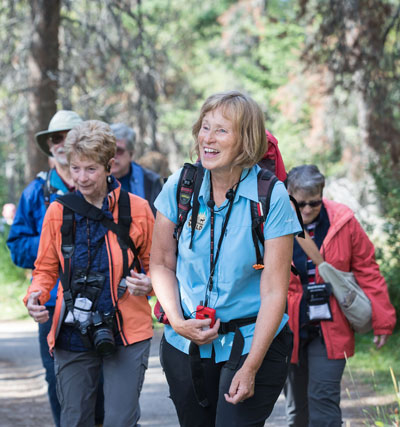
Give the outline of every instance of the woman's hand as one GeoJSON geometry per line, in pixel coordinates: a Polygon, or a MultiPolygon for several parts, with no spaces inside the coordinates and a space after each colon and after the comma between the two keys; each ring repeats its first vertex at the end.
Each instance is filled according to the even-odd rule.
{"type": "Polygon", "coordinates": [[[49,318],[49,313],[45,306],[44,305],[40,305],[39,298],[42,292],[40,291],[36,291],[38,292],[32,292],[28,298],[26,307],[27,307],[29,315],[37,322],[40,323],[45,323],[49,318]]]}
{"type": "Polygon", "coordinates": [[[144,296],[149,294],[153,290],[152,286],[151,279],[143,273],[137,273],[133,270],[130,271],[131,276],[128,276],[125,278],[128,290],[132,295],[137,296],[144,296]]]}
{"type": "Polygon", "coordinates": [[[385,345],[389,337],[389,335],[377,335],[375,336],[373,341],[377,349],[379,349],[385,345]]]}
{"type": "Polygon", "coordinates": [[[202,345],[207,344],[211,342],[218,337],[218,331],[220,324],[219,318],[211,329],[210,327],[211,319],[190,319],[186,320],[182,319],[179,323],[175,323],[171,325],[175,331],[180,335],[188,339],[198,345],[202,345]]]}
{"type": "Polygon", "coordinates": [[[235,405],[235,404],[240,403],[254,395],[255,378],[256,372],[246,369],[244,365],[242,368],[237,371],[232,380],[229,390],[229,392],[224,394],[226,401],[235,405]]]}

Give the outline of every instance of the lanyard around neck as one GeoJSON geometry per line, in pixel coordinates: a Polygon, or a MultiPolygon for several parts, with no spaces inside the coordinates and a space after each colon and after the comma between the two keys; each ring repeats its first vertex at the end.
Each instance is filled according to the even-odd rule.
{"type": "MultiPolygon", "coordinates": [[[[206,294],[204,306],[207,306],[208,302],[208,292],[211,292],[213,288],[213,277],[215,272],[215,268],[218,260],[223,239],[225,235],[226,230],[231,213],[238,186],[234,192],[234,197],[228,201],[228,210],[223,223],[220,237],[218,242],[216,255],[214,260],[214,229],[215,227],[214,208],[211,209],[210,218],[210,275],[208,281],[206,290],[206,294]]],[[[210,199],[213,200],[212,186],[210,192],[210,199]]]]}

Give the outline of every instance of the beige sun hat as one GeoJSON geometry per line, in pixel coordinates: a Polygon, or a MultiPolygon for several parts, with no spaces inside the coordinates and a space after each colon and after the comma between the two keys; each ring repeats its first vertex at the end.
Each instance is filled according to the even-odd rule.
{"type": "Polygon", "coordinates": [[[49,123],[48,130],[42,131],[35,134],[35,138],[38,145],[42,152],[48,156],[52,156],[48,146],[47,140],[49,136],[53,133],[64,131],[68,131],[75,127],[83,121],[78,114],[73,111],[67,110],[60,110],[53,116],[49,123]]]}

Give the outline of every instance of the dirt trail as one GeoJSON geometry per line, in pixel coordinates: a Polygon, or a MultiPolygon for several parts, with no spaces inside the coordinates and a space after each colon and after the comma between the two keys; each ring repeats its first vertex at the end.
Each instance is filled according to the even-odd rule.
{"type": "MultiPolygon", "coordinates": [[[[37,326],[32,320],[24,321],[0,322],[0,427],[49,427],[53,426],[51,413],[47,398],[46,385],[40,359],[37,338],[37,326]]],[[[141,426],[154,427],[177,427],[178,423],[172,403],[168,397],[168,388],[158,360],[158,347],[161,331],[157,330],[152,344],[149,365],[141,397],[142,416],[140,422],[141,426]]],[[[370,406],[383,405],[393,400],[391,396],[378,398],[368,387],[360,383],[356,385],[357,393],[346,375],[344,379],[341,405],[343,410],[344,426],[351,427],[373,425],[368,419],[363,411],[367,410],[370,414],[374,413],[370,406]],[[346,387],[351,390],[350,397],[346,394],[346,387]]],[[[273,427],[282,427],[286,426],[284,412],[284,399],[281,395],[266,425],[273,427]]]]}

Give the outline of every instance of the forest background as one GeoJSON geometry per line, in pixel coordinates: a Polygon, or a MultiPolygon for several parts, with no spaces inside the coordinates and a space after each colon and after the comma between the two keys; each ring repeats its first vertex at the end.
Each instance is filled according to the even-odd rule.
{"type": "MultiPolygon", "coordinates": [[[[400,3],[394,0],[193,0],[29,0],[0,0],[0,163],[0,205],[9,202],[17,203],[24,186],[40,171],[48,168],[48,159],[38,150],[34,140],[34,133],[47,128],[50,119],[58,109],[74,109],[85,119],[99,119],[110,123],[122,121],[134,127],[138,135],[135,153],[136,161],[151,152],[161,153],[169,162],[169,168],[173,173],[188,158],[192,141],[191,127],[205,98],[218,91],[237,89],[249,93],[264,109],[266,126],[278,139],[287,169],[303,163],[316,163],[328,179],[326,195],[351,206],[376,245],[378,260],[388,283],[392,300],[398,312],[400,307],[400,167],[400,3]]],[[[17,270],[12,273],[5,244],[5,236],[0,236],[0,282],[8,281],[22,273],[17,270]]]]}
{"type": "MultiPolygon", "coordinates": [[[[387,281],[392,302],[400,315],[400,2],[396,0],[51,0],[0,0],[0,205],[11,202],[17,204],[23,188],[39,171],[48,169],[48,159],[38,150],[34,138],[36,132],[46,129],[51,118],[58,109],[73,109],[85,119],[98,119],[108,122],[124,122],[134,128],[138,135],[134,156],[138,162],[155,151],[167,159],[171,173],[188,160],[192,142],[191,128],[206,97],[216,92],[235,89],[248,92],[264,110],[266,127],[277,137],[287,170],[304,163],[316,163],[327,178],[325,196],[345,203],[353,209],[375,245],[378,262],[387,281]]],[[[357,353],[350,363],[369,380],[371,368],[375,373],[376,383],[390,390],[389,366],[398,375],[400,364],[398,357],[400,334],[396,332],[382,351],[373,350],[371,334],[357,337],[357,353]]],[[[7,227],[0,234],[0,320],[26,316],[26,311],[21,302],[29,279],[25,271],[12,265],[6,245],[7,227]]],[[[400,398],[397,386],[398,409],[389,412],[389,418],[398,417],[400,398]]],[[[165,178],[168,171],[158,170],[165,178]]]]}

